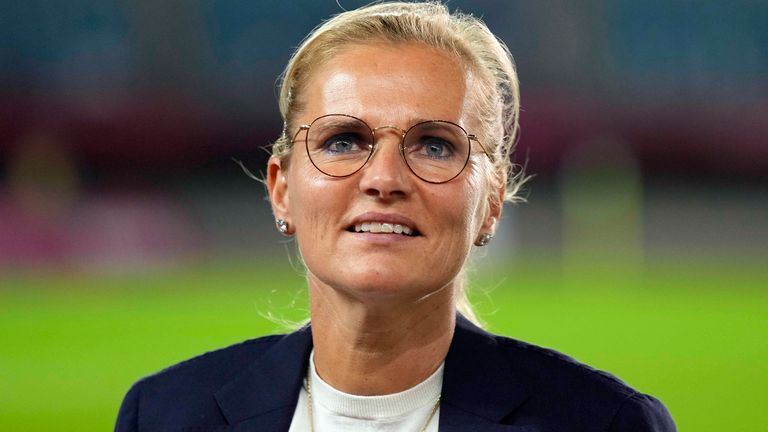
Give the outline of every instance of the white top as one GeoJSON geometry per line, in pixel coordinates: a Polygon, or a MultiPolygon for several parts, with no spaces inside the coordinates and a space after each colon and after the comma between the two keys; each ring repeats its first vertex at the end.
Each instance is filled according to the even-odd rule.
{"type": "MultiPolygon", "coordinates": [[[[380,396],[358,396],[338,391],[322,380],[317,373],[314,364],[313,352],[310,357],[310,372],[314,425],[314,432],[358,431],[363,432],[419,432],[429,417],[441,392],[443,379],[444,363],[427,379],[413,387],[402,392],[380,396]]],[[[307,391],[303,384],[289,432],[310,432],[307,391]]],[[[439,407],[425,431],[438,432],[439,407]]]]}

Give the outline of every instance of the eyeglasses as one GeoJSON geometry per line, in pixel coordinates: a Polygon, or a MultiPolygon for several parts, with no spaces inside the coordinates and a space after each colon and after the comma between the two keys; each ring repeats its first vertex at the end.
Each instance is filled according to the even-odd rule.
{"type": "Polygon", "coordinates": [[[372,128],[361,119],[346,114],[327,114],[319,117],[309,124],[301,125],[291,142],[295,143],[301,131],[306,131],[306,152],[313,165],[321,172],[332,177],[346,177],[354,174],[364,167],[374,153],[376,146],[376,135],[379,130],[392,129],[400,134],[399,150],[409,169],[423,181],[434,184],[445,183],[457,177],[467,165],[471,152],[471,141],[477,142],[489,158],[491,153],[477,139],[475,135],[469,134],[460,126],[449,121],[437,120],[424,121],[417,123],[406,130],[389,125],[372,128]]]}

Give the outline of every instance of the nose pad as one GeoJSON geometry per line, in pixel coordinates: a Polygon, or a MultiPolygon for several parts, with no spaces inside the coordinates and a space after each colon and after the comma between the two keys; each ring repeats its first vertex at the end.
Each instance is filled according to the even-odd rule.
{"type": "Polygon", "coordinates": [[[404,164],[402,153],[402,146],[406,131],[398,127],[391,125],[385,125],[373,129],[374,141],[375,143],[373,153],[370,158],[368,163],[370,164],[374,162],[378,152],[382,151],[381,148],[386,146],[384,142],[384,138],[378,136],[378,131],[389,129],[393,131],[393,135],[397,137],[396,142],[392,144],[394,145],[398,155],[398,159],[402,159],[404,164]]]}

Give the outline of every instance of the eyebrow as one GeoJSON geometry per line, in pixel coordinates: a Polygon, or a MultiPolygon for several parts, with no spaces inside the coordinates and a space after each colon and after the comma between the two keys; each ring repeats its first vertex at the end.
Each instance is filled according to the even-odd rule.
{"type": "MultiPolygon", "coordinates": [[[[428,117],[416,117],[407,119],[407,123],[403,129],[407,130],[417,124],[432,121],[443,121],[453,123],[466,130],[466,127],[458,121],[442,118],[428,117]]],[[[355,123],[353,119],[334,119],[334,123],[330,123],[325,127],[344,127],[355,123]]],[[[367,124],[370,128],[374,128],[386,125],[392,125],[388,123],[380,125],[373,125],[370,120],[366,120],[363,115],[353,114],[331,113],[344,116],[345,114],[361,120],[367,124]]],[[[331,115],[330,113],[325,115],[331,115]]],[[[394,126],[401,127],[396,125],[394,126]]]]}
{"type": "Polygon", "coordinates": [[[351,118],[345,118],[341,119],[333,119],[333,122],[329,122],[329,123],[325,125],[325,128],[341,127],[345,127],[349,126],[354,125],[358,122],[357,121],[351,118]]]}
{"type": "MultiPolygon", "coordinates": [[[[426,122],[435,121],[444,121],[456,124],[465,129],[467,129],[458,121],[450,120],[450,119],[430,117],[429,118],[425,117],[417,117],[415,118],[409,118],[403,129],[407,130],[417,124],[426,122]]],[[[370,125],[370,122],[367,120],[363,120],[368,124],[370,125]]],[[[358,117],[362,119],[364,117],[358,117]]],[[[371,127],[377,127],[376,125],[371,127]]]]}
{"type": "Polygon", "coordinates": [[[409,125],[414,125],[418,123],[420,123],[437,120],[441,120],[442,119],[430,118],[423,118],[419,117],[421,118],[414,118],[410,119],[409,125]]]}

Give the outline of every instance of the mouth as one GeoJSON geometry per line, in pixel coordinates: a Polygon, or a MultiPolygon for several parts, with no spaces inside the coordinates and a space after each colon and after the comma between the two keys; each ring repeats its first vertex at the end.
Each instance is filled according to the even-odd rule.
{"type": "Polygon", "coordinates": [[[417,230],[407,225],[403,224],[389,222],[369,221],[365,221],[354,224],[347,228],[347,232],[360,233],[387,234],[396,234],[411,237],[421,236],[421,233],[417,230]]]}

